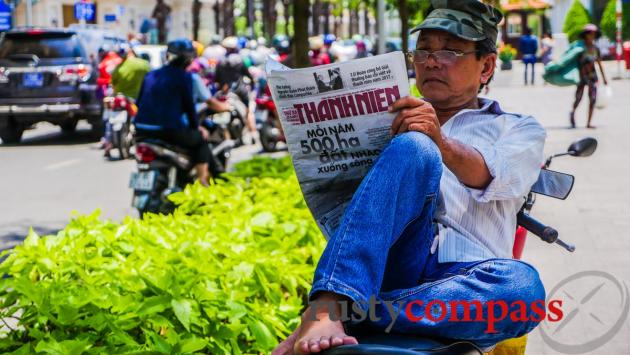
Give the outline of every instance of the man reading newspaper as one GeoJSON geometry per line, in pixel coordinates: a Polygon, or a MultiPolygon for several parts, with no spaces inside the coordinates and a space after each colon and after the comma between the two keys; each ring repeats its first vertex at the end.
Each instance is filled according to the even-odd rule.
{"type": "Polygon", "coordinates": [[[495,69],[497,26],[503,16],[498,10],[475,0],[433,0],[429,16],[414,31],[419,33],[416,49],[411,54],[416,74],[416,85],[425,98],[403,97],[393,103],[388,110],[397,113],[391,131],[393,138],[363,180],[346,209],[340,225],[330,239],[315,272],[309,306],[303,315],[300,327],[275,350],[274,354],[317,353],[329,348],[358,342],[344,327],[350,323],[341,321],[341,307],[332,310],[315,305],[349,303],[376,314],[364,320],[363,325],[377,330],[469,340],[486,349],[505,339],[521,336],[531,331],[545,316],[532,305],[544,305],[545,292],[537,271],[529,264],[511,259],[517,212],[524,202],[523,198],[538,177],[546,132],[533,117],[503,112],[496,101],[478,98],[479,91],[491,81],[495,69]],[[504,310],[490,304],[508,305],[510,313],[520,305],[519,317],[500,316],[504,310]],[[467,301],[473,305],[467,310],[455,301],[467,301]],[[437,308],[426,309],[426,304],[437,299],[437,308]],[[479,315],[484,321],[474,321],[479,315]]]}

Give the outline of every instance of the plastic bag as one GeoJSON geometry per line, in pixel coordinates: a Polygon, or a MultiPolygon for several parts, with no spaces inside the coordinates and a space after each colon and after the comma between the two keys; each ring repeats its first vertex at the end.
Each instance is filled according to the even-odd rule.
{"type": "Polygon", "coordinates": [[[605,85],[602,89],[597,92],[596,108],[601,109],[603,109],[611,102],[613,94],[613,91],[611,87],[607,85],[605,85]]]}

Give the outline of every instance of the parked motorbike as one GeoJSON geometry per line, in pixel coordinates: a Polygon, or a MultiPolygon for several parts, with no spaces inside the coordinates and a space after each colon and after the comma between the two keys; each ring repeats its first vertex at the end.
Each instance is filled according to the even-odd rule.
{"type": "MultiPolygon", "coordinates": [[[[131,174],[130,186],[133,190],[132,206],[137,209],[141,216],[149,212],[167,214],[174,212],[175,206],[167,197],[174,193],[182,191],[186,185],[193,183],[196,179],[194,166],[187,150],[158,139],[149,138],[136,141],[136,149],[135,158],[137,162],[137,171],[131,174]]],[[[225,172],[232,148],[236,145],[234,141],[226,138],[227,126],[216,123],[208,117],[202,120],[202,124],[210,133],[208,144],[211,151],[211,159],[208,163],[210,172],[215,179],[225,172]]]]}
{"type": "Polygon", "coordinates": [[[278,142],[286,143],[286,138],[284,134],[276,108],[275,104],[271,96],[268,86],[266,86],[262,93],[255,99],[256,105],[255,116],[257,129],[259,132],[260,141],[264,151],[267,152],[274,152],[278,150],[278,142]]]}
{"type": "Polygon", "coordinates": [[[103,100],[104,105],[103,114],[103,121],[106,125],[106,133],[114,149],[118,150],[120,159],[126,159],[130,158],[130,151],[133,144],[133,126],[132,121],[137,112],[137,107],[131,98],[129,98],[122,94],[114,94],[110,91],[108,95],[103,100]]]}
{"type": "Polygon", "coordinates": [[[219,90],[214,97],[221,101],[229,103],[231,107],[231,111],[219,114],[215,114],[214,121],[218,124],[226,127],[229,134],[229,139],[234,141],[236,147],[243,145],[243,131],[245,127],[245,121],[247,113],[247,105],[241,101],[238,95],[230,91],[226,92],[219,90]]]}
{"type": "MultiPolygon", "coordinates": [[[[563,200],[567,198],[573,188],[574,176],[549,170],[549,166],[554,158],[562,156],[586,157],[593,154],[597,146],[597,141],[593,138],[585,138],[571,144],[566,152],[554,155],[548,158],[543,166],[537,182],[533,185],[521,210],[517,215],[518,229],[515,235],[515,243],[513,249],[513,257],[520,260],[528,231],[537,236],[543,241],[556,244],[571,252],[575,250],[574,246],[559,239],[557,230],[534,219],[530,213],[538,195],[544,195],[563,200]]],[[[336,347],[323,352],[322,355],[347,355],[351,354],[360,355],[416,355],[420,354],[463,355],[482,355],[483,351],[472,342],[450,339],[440,339],[401,334],[388,334],[362,330],[350,334],[358,339],[359,344],[336,347]]]]}

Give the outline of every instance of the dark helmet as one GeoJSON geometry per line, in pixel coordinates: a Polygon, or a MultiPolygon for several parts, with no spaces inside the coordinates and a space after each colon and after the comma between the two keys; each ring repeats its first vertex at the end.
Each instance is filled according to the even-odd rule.
{"type": "Polygon", "coordinates": [[[131,47],[126,43],[122,43],[116,46],[116,53],[122,58],[126,58],[131,50],[131,47]]]}
{"type": "Polygon", "coordinates": [[[279,53],[288,53],[290,49],[290,42],[289,38],[285,35],[275,35],[272,41],[272,45],[276,50],[279,53]]]}
{"type": "Polygon", "coordinates": [[[324,37],[324,45],[328,46],[332,45],[332,43],[336,41],[336,36],[333,34],[326,34],[324,37]]]}
{"type": "Polygon", "coordinates": [[[179,39],[171,41],[167,45],[167,52],[175,58],[183,58],[193,60],[196,56],[197,52],[191,40],[185,39],[179,39]]]}

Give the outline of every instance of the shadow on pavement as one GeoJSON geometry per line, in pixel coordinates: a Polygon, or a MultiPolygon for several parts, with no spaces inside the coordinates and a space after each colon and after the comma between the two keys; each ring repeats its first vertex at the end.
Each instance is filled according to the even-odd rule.
{"type": "Polygon", "coordinates": [[[80,145],[98,142],[98,140],[89,129],[85,130],[80,130],[70,133],[64,133],[60,131],[49,131],[45,133],[33,136],[28,136],[28,131],[26,132],[27,136],[18,144],[1,144],[0,147],[10,147],[33,146],[49,146],[72,145],[80,145]]]}
{"type": "Polygon", "coordinates": [[[23,242],[29,232],[31,227],[39,236],[54,235],[58,233],[62,228],[47,226],[34,226],[28,223],[28,221],[24,221],[16,224],[8,228],[4,228],[0,226],[0,251],[10,249],[23,242]]]}

